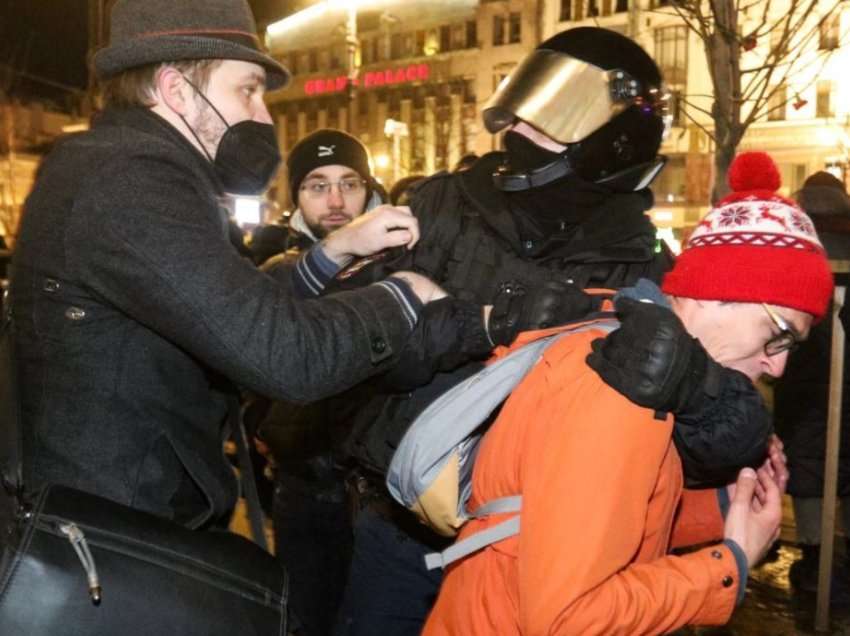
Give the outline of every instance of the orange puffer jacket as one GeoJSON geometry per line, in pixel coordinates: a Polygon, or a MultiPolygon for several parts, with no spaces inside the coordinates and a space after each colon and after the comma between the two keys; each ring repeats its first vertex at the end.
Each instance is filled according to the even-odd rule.
{"type": "MultiPolygon", "coordinates": [[[[618,634],[630,635],[666,633],[688,624],[723,624],[730,618],[738,591],[738,570],[732,550],[720,543],[680,557],[667,554],[672,547],[721,539],[723,526],[715,491],[684,491],[680,460],[671,438],[673,419],[657,420],[652,411],[636,406],[602,382],[585,362],[592,340],[605,334],[593,329],[560,339],[546,350],[541,360],[511,395],[483,442],[474,469],[471,510],[495,498],[519,494],[523,497],[520,534],[487,547],[449,567],[437,601],[423,633],[427,636],[459,635],[618,634]]],[[[507,518],[504,514],[466,523],[459,539],[507,518]]],[[[524,334],[514,347],[554,331],[524,334]]]]}

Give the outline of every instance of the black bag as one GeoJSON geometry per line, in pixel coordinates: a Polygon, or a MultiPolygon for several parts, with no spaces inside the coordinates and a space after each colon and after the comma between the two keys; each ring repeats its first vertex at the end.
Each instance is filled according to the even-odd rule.
{"type": "Polygon", "coordinates": [[[0,339],[0,467],[3,481],[0,503],[0,634],[14,636],[136,635],[167,634],[192,635],[286,635],[288,585],[285,571],[272,555],[240,536],[223,531],[193,531],[159,517],[78,490],[56,485],[48,486],[32,497],[25,497],[21,475],[21,444],[11,316],[8,308],[4,309],[0,339]]]}

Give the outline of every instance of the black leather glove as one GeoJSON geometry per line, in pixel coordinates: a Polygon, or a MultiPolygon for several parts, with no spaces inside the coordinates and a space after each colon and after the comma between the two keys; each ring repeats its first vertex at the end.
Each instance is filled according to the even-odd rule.
{"type": "Polygon", "coordinates": [[[383,385],[396,392],[407,391],[429,383],[438,372],[448,372],[469,361],[485,359],[493,350],[482,321],[482,309],[480,305],[450,297],[446,297],[425,305],[417,323],[399,354],[398,360],[394,367],[383,376],[383,385]]]}
{"type": "Polygon", "coordinates": [[[593,352],[587,356],[587,364],[596,371],[606,383],[636,404],[659,411],[680,414],[687,409],[689,402],[699,393],[705,391],[716,396],[719,390],[718,364],[710,358],[698,340],[690,336],[679,319],[670,309],[654,304],[623,298],[616,301],[616,310],[622,326],[605,338],[595,340],[592,344],[593,352]]]}
{"type": "Polygon", "coordinates": [[[494,345],[510,345],[520,332],[551,327],[581,319],[599,308],[601,300],[587,294],[574,285],[556,281],[548,281],[530,289],[518,283],[504,283],[496,296],[488,322],[487,329],[490,339],[494,345]]]}

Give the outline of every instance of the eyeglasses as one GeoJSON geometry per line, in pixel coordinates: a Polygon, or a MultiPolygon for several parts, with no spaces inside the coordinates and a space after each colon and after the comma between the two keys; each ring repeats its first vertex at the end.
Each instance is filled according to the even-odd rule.
{"type": "Polygon", "coordinates": [[[762,303],[762,306],[771,319],[774,324],[779,328],[780,332],[768,340],[764,346],[764,351],[767,356],[774,356],[786,351],[792,351],[797,348],[802,340],[787,321],[770,308],[766,303],[762,303]]]}
{"type": "Polygon", "coordinates": [[[318,198],[326,196],[330,193],[333,186],[337,186],[341,195],[345,196],[349,196],[361,193],[365,189],[366,181],[363,179],[355,177],[341,179],[336,182],[332,182],[321,180],[314,180],[308,181],[301,186],[300,190],[305,191],[311,198],[318,198]]]}

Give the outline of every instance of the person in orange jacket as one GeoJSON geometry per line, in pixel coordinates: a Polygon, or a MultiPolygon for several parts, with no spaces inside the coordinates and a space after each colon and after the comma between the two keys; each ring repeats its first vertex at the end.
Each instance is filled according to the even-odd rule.
{"type": "MultiPolygon", "coordinates": [[[[691,624],[723,625],[744,597],[748,570],[777,538],[781,514],[781,494],[788,479],[780,444],[775,442],[770,456],[758,470],[743,468],[736,483],[719,490],[684,491],[681,461],[671,437],[674,418],[634,404],[604,382],[604,376],[619,373],[618,360],[609,359],[602,329],[591,329],[557,339],[511,395],[482,442],[474,468],[470,511],[501,497],[522,495],[519,534],[495,543],[449,566],[437,601],[424,630],[424,635],[660,634],[691,624]],[[717,542],[679,556],[671,554],[672,547],[717,542]]],[[[745,153],[732,164],[729,179],[734,192],[707,213],[660,289],[647,280],[617,295],[618,310],[635,302],[655,302],[660,313],[670,307],[691,335],[720,363],[755,379],[762,375],[781,376],[790,351],[826,313],[834,284],[827,260],[810,220],[795,203],[774,193],[781,184],[776,166],[765,153],[745,153]]],[[[460,541],[507,518],[504,513],[467,521],[459,536],[460,541]]],[[[522,334],[524,343],[547,334],[551,331],[522,334]]],[[[667,346],[683,346],[673,336],[667,346]]]]}

